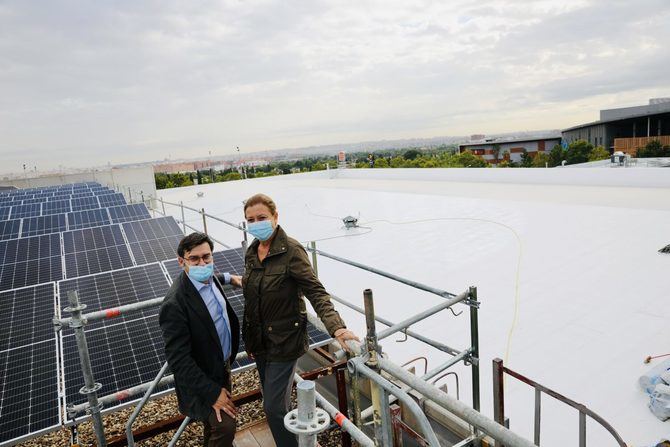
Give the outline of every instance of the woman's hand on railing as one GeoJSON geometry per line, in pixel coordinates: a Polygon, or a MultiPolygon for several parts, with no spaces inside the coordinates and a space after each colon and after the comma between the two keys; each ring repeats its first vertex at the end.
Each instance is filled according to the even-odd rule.
{"type": "Polygon", "coordinates": [[[335,331],[333,335],[342,348],[347,352],[352,353],[351,349],[346,342],[350,340],[352,341],[356,341],[360,342],[359,337],[353,332],[345,328],[340,328],[335,331]]]}

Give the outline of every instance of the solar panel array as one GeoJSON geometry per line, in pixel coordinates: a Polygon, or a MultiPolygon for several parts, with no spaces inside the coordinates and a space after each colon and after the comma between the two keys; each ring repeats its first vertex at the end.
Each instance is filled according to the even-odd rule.
{"type": "MultiPolygon", "coordinates": [[[[83,381],[74,332],[67,328],[54,335],[52,316],[70,316],[64,310],[68,303],[67,292],[76,290],[88,313],[165,296],[173,279],[180,271],[176,258],[176,247],[183,234],[173,217],[151,218],[145,204],[126,204],[122,195],[96,183],[83,183],[0,193],[0,446],[12,445],[19,441],[57,428],[63,423],[75,423],[63,412],[67,405],[85,403],[86,397],[78,393],[83,381]]],[[[165,361],[162,336],[158,322],[158,306],[110,320],[91,322],[85,327],[94,376],[103,385],[102,394],[107,395],[153,380],[165,361]]],[[[243,273],[244,265],[241,249],[214,252],[214,261],[218,272],[243,273]]],[[[242,319],[243,297],[239,289],[226,290],[227,297],[238,317],[242,319]]],[[[324,344],[329,337],[309,324],[310,345],[324,344]]],[[[235,370],[248,365],[248,361],[233,364],[235,370]]]]}
{"type": "Polygon", "coordinates": [[[67,231],[73,227],[85,225],[75,219],[68,219],[68,213],[72,213],[72,205],[88,208],[107,216],[107,222],[112,222],[107,209],[100,207],[109,203],[116,205],[115,215],[125,213],[134,218],[150,218],[149,212],[144,204],[128,205],[113,191],[96,183],[0,192],[0,445],[12,445],[19,440],[58,428],[62,422],[62,401],[59,397],[60,363],[62,356],[52,320],[57,311],[59,299],[57,292],[59,282],[75,275],[82,259],[87,260],[86,271],[116,268],[119,262],[106,265],[90,255],[101,249],[110,250],[120,242],[126,254],[124,262],[132,261],[120,225],[115,225],[115,229],[91,229],[85,234],[85,230],[67,231]],[[68,258],[75,263],[67,263],[68,258]],[[123,211],[124,207],[132,211],[123,211]]]}

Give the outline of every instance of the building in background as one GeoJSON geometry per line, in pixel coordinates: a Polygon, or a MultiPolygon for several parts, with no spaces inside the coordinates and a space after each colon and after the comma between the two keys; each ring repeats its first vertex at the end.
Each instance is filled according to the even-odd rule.
{"type": "Polygon", "coordinates": [[[650,140],[659,139],[663,145],[670,145],[670,98],[655,98],[650,100],[648,105],[600,110],[600,120],[568,128],[562,131],[563,142],[570,143],[577,140],[585,140],[596,146],[602,146],[611,152],[620,151],[634,156],[638,149],[645,146],[650,140]]]}
{"type": "Polygon", "coordinates": [[[555,132],[532,138],[527,137],[519,138],[491,138],[481,141],[459,144],[459,153],[468,150],[481,157],[489,163],[496,164],[504,160],[515,162],[519,162],[525,149],[533,158],[537,153],[548,153],[556,145],[561,143],[561,133],[555,132]]]}

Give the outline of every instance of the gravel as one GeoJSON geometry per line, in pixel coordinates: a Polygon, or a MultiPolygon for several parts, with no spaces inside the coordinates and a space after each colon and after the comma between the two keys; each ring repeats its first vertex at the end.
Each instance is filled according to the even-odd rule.
{"type": "MultiPolygon", "coordinates": [[[[178,415],[176,395],[172,394],[148,402],[133,425],[135,429],[155,423],[178,415]]],[[[135,407],[133,406],[103,416],[103,422],[107,439],[125,434],[125,425],[135,407]]],[[[62,428],[58,431],[53,432],[31,440],[18,444],[19,447],[41,447],[45,446],[60,447],[70,447],[70,428],[62,428]]],[[[265,419],[265,415],[262,406],[262,399],[238,407],[237,429],[239,430],[265,419]]],[[[235,395],[251,391],[259,387],[258,373],[254,369],[233,375],[233,390],[235,395]]],[[[202,424],[194,423],[188,426],[181,436],[177,446],[183,447],[202,446],[202,424]]],[[[142,447],[153,447],[166,446],[176,430],[172,430],[143,441],[137,442],[136,445],[142,447]]],[[[325,447],[334,447],[340,445],[340,432],[338,428],[321,433],[318,438],[319,444],[325,447]]],[[[91,445],[96,442],[91,422],[84,422],[78,426],[79,442],[83,445],[91,445]]],[[[295,405],[295,391],[292,404],[295,405]]]]}

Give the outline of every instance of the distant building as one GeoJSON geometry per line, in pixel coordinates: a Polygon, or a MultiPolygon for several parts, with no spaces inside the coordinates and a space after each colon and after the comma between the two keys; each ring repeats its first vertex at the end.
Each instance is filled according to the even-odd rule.
{"type": "Polygon", "coordinates": [[[657,139],[664,145],[670,145],[670,98],[655,98],[650,100],[648,105],[600,110],[600,120],[568,128],[562,131],[563,142],[570,143],[577,140],[585,140],[596,146],[602,146],[611,152],[620,151],[634,155],[638,148],[644,147],[650,140],[657,139]]]}
{"type": "Polygon", "coordinates": [[[468,150],[481,157],[488,162],[495,164],[504,160],[515,162],[520,162],[523,151],[525,150],[533,157],[538,153],[548,153],[556,145],[561,143],[561,136],[557,133],[553,133],[533,138],[492,138],[477,142],[465,143],[459,145],[459,153],[468,150]]]}
{"type": "Polygon", "coordinates": [[[486,139],[484,134],[474,134],[470,136],[470,141],[473,142],[486,139]]]}
{"type": "Polygon", "coordinates": [[[155,173],[172,173],[189,172],[193,172],[196,170],[193,162],[177,162],[173,163],[166,163],[155,165],[153,167],[155,173]]]}

